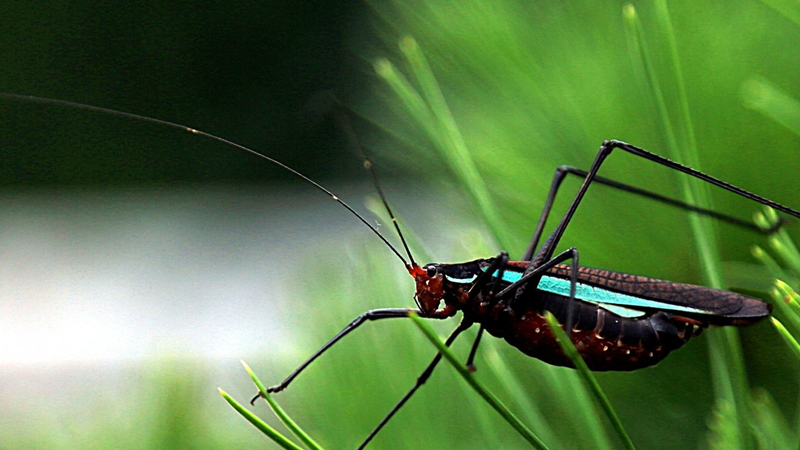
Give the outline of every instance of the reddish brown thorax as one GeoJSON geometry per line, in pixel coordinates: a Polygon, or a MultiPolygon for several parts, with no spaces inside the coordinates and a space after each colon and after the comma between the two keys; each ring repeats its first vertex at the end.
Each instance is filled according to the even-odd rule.
{"type": "Polygon", "coordinates": [[[424,315],[430,317],[435,315],[442,299],[445,295],[444,288],[444,275],[437,271],[434,276],[429,276],[427,271],[416,264],[408,269],[410,274],[414,277],[416,284],[416,290],[415,297],[424,315]]]}

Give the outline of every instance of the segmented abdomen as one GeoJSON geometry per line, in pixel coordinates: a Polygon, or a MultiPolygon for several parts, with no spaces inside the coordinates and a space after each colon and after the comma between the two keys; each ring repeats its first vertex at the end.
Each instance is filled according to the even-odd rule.
{"type": "MultiPolygon", "coordinates": [[[[683,346],[692,336],[695,330],[695,326],[673,320],[670,313],[658,312],[639,318],[623,318],[596,305],[576,300],[573,304],[573,329],[570,338],[592,371],[629,371],[653,365],[665,358],[670,352],[683,346]]],[[[543,316],[545,310],[552,312],[561,324],[567,321],[567,299],[560,295],[539,291],[540,300],[529,302],[525,305],[516,305],[513,310],[507,309],[490,318],[485,316],[479,319],[490,333],[497,337],[501,337],[526,354],[554,365],[573,366],[563,353],[543,316]]]]}

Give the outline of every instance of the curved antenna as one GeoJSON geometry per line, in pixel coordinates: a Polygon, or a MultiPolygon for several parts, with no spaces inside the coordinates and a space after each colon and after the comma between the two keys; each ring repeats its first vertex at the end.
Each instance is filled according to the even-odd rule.
{"type": "Polygon", "coordinates": [[[370,173],[374,184],[382,202],[394,226],[408,256],[413,268],[418,266],[413,257],[407,242],[402,233],[398,221],[389,205],[386,197],[381,187],[371,161],[368,156],[366,149],[361,142],[354,130],[347,114],[340,112],[336,114],[343,126],[344,131],[355,144],[363,157],[365,169],[370,173]]]}
{"type": "Polygon", "coordinates": [[[309,183],[329,196],[355,216],[386,244],[403,263],[407,270],[411,271],[412,267],[391,243],[372,225],[361,215],[350,206],[330,191],[308,177],[275,159],[265,155],[245,146],[209,133],[176,123],[135,114],[76,102],[40,97],[15,94],[0,92],[0,98],[4,98],[35,103],[61,106],[111,115],[155,124],[193,133],[204,138],[212,140],[264,159],[282,168],[309,183]]]}

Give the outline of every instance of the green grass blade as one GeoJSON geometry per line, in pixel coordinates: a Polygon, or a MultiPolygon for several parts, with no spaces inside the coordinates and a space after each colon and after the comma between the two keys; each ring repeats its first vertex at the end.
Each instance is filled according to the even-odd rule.
{"type": "Polygon", "coordinates": [[[530,443],[533,448],[544,450],[549,448],[537,437],[493,394],[476,379],[473,373],[468,370],[444,344],[425,320],[413,313],[409,315],[413,322],[431,342],[449,363],[454,367],[460,376],[494,409],[525,439],[530,443]]]}
{"type": "Polygon", "coordinates": [[[796,297],[797,295],[792,288],[780,280],[776,280],[775,287],[771,292],[773,303],[776,309],[774,312],[774,317],[784,320],[792,334],[796,336],[800,336],[800,313],[798,303],[796,297]]]}
{"type": "Polygon", "coordinates": [[[578,373],[584,381],[591,393],[592,392],[606,414],[613,427],[626,448],[631,450],[636,449],[609,400],[602,389],[591,371],[554,316],[549,311],[545,313],[545,317],[551,330],[556,337],[563,351],[570,359],[573,363],[578,373]]]}
{"type": "MultiPolygon", "coordinates": [[[[596,404],[592,400],[593,395],[589,390],[586,384],[581,381],[577,373],[571,373],[566,382],[566,388],[569,388],[574,398],[574,405],[577,405],[578,413],[582,418],[582,425],[595,440],[595,444],[598,449],[610,449],[614,448],[601,417],[597,410],[596,404]]],[[[550,370],[558,370],[556,367],[550,370]]]]}
{"type": "Polygon", "coordinates": [[[765,266],[772,276],[783,279],[789,279],[789,276],[787,272],[783,270],[774,258],[761,247],[756,245],[751,248],[751,253],[755,259],[765,266]]]}
{"type": "MultiPolygon", "coordinates": [[[[625,7],[624,15],[631,40],[635,42],[634,48],[640,51],[632,56],[643,68],[655,99],[666,138],[668,155],[701,171],[686,91],[674,32],[665,0],[659,0],[655,2],[656,17],[666,45],[657,54],[666,54],[669,58],[668,65],[671,70],[667,72],[677,98],[677,129],[673,124],[665,95],[660,83],[653,59],[640,22],[632,5],[625,7]]],[[[740,435],[734,439],[740,448],[750,448],[752,439],[748,435],[749,395],[741,395],[749,390],[738,332],[734,329],[725,328],[709,334],[710,358],[713,384],[718,402],[724,401],[733,407],[728,416],[739,425],[730,428],[740,435]]],[[[715,227],[711,220],[692,214],[689,218],[706,281],[709,286],[720,289],[724,288],[717,244],[715,227]]],[[[709,208],[711,204],[708,185],[681,175],[680,180],[684,200],[691,204],[709,208]]]]}
{"type": "Polygon", "coordinates": [[[738,425],[733,414],[735,409],[731,403],[723,399],[717,399],[714,405],[707,421],[708,431],[706,439],[709,450],[725,450],[738,447],[740,440],[738,436],[740,434],[737,429],[738,425]]]}
{"type": "MultiPolygon", "coordinates": [[[[681,93],[680,123],[685,127],[684,134],[688,151],[683,151],[670,115],[667,100],[656,72],[651,51],[645,38],[641,23],[634,7],[628,4],[624,9],[623,14],[631,47],[636,51],[632,56],[642,70],[638,72],[647,78],[643,84],[650,85],[662,125],[669,155],[697,169],[699,165],[696,156],[696,148],[694,134],[688,114],[688,102],[685,96],[679,62],[674,45],[674,38],[665,5],[658,1],[659,20],[669,31],[670,51],[675,79],[681,93]]],[[[690,215],[690,221],[708,283],[713,287],[722,288],[722,283],[718,261],[716,243],[706,237],[714,234],[709,220],[696,215],[690,215]]],[[[688,176],[679,176],[684,200],[691,204],[706,207],[710,205],[705,189],[696,189],[688,176]]]]}
{"type": "Polygon", "coordinates": [[[751,402],[755,408],[753,408],[754,414],[753,421],[755,425],[753,431],[757,441],[759,449],[797,449],[797,433],[792,428],[784,417],[780,408],[770,394],[765,390],[757,388],[753,389],[751,402]]]}
{"type": "MultiPolygon", "coordinates": [[[[770,237],[770,243],[774,249],[779,254],[789,267],[795,274],[800,275],[800,251],[786,229],[786,227],[783,227],[770,237]]],[[[770,228],[777,224],[779,219],[776,211],[765,207],[762,213],[755,214],[755,220],[758,225],[766,228],[770,228]]]]}
{"type": "Polygon", "coordinates": [[[660,119],[663,126],[663,131],[668,148],[674,150],[679,148],[678,141],[667,106],[667,102],[656,73],[651,52],[645,39],[643,29],[634,6],[629,4],[623,8],[623,17],[631,51],[635,66],[639,68],[636,73],[646,78],[641,83],[650,87],[660,119]]]}
{"type": "Polygon", "coordinates": [[[520,379],[518,372],[513,369],[504,358],[500,356],[493,346],[482,343],[481,350],[487,365],[491,367],[492,371],[502,382],[498,388],[503,389],[507,396],[513,397],[525,415],[526,420],[537,433],[543,442],[559,443],[558,435],[547,421],[543,410],[548,405],[537,402],[533,395],[519,395],[526,392],[528,388],[520,379]]]}
{"type": "Polygon", "coordinates": [[[782,15],[796,24],[800,26],[800,2],[793,0],[762,0],[763,3],[773,8],[782,15]]]}
{"type": "Polygon", "coordinates": [[[322,447],[318,444],[288,416],[285,412],[271,396],[267,391],[267,389],[248,365],[244,361],[240,361],[248,373],[261,394],[267,402],[272,410],[285,426],[299,439],[307,445],[310,449],[317,450],[322,450],[322,447]]]}
{"type": "Polygon", "coordinates": [[[787,343],[794,352],[800,359],[800,344],[791,334],[786,328],[780,321],[773,317],[772,316],[771,322],[774,327],[787,343]]]}
{"type": "MultiPolygon", "coordinates": [[[[770,236],[770,246],[783,262],[783,266],[776,261],[772,256],[763,249],[757,246],[753,248],[753,255],[771,272],[772,276],[776,278],[774,287],[770,293],[773,299],[773,304],[776,309],[775,314],[788,325],[789,332],[796,336],[800,335],[800,297],[791,286],[797,285],[800,277],[800,254],[795,244],[784,228],[770,236]],[[787,284],[784,280],[789,280],[787,284]]],[[[755,214],[755,223],[764,228],[770,228],[777,224],[779,219],[775,211],[765,208],[764,212],[755,214]]]]}
{"type": "MultiPolygon", "coordinates": [[[[435,124],[433,143],[438,143],[437,148],[470,196],[501,246],[505,248],[512,242],[508,233],[508,227],[500,220],[501,215],[495,206],[486,184],[470,152],[424,54],[415,40],[409,36],[401,40],[400,47],[420,88],[423,97],[434,119],[429,125],[435,124]]],[[[418,115],[417,118],[423,126],[428,119],[425,115],[418,115]]]]}
{"type": "Polygon", "coordinates": [[[443,146],[436,125],[435,117],[422,97],[414,87],[392,63],[386,59],[378,59],[374,64],[374,70],[387,84],[394,92],[408,110],[411,116],[417,119],[419,123],[437,147],[443,146]]]}
{"type": "MultiPolygon", "coordinates": [[[[696,142],[683,75],[674,32],[665,0],[657,0],[655,4],[656,8],[656,16],[662,32],[666,35],[666,45],[669,58],[670,76],[678,94],[678,126],[667,134],[673,136],[668,146],[668,152],[682,162],[700,171],[701,169],[696,142]],[[679,144],[677,136],[683,136],[683,145],[679,144]]],[[[691,213],[690,222],[708,283],[712,287],[724,289],[719,261],[719,253],[716,242],[712,237],[717,235],[712,220],[691,213]]],[[[684,200],[695,205],[708,208],[712,206],[708,185],[681,174],[680,179],[684,200]]],[[[665,130],[674,126],[668,118],[669,113],[665,104],[659,107],[665,130]]],[[[659,90],[658,76],[651,63],[648,73],[655,90],[659,90]]],[[[642,31],[640,37],[645,53],[650,53],[642,31]]],[[[660,93],[661,103],[665,101],[664,95],[660,93]]],[[[639,31],[643,30],[639,24],[639,31]]]]}
{"type": "Polygon", "coordinates": [[[656,18],[662,31],[666,33],[666,40],[673,80],[679,94],[679,118],[678,122],[685,140],[686,140],[686,151],[681,155],[687,163],[695,167],[699,167],[698,153],[696,139],[690,111],[680,59],[678,53],[676,38],[667,6],[666,0],[658,0],[655,2],[656,10],[656,18]]]}
{"type": "Polygon", "coordinates": [[[253,425],[262,432],[283,448],[287,450],[304,450],[298,446],[271,427],[255,415],[233,399],[231,396],[221,389],[218,389],[223,398],[240,414],[253,425]]]}
{"type": "Polygon", "coordinates": [[[796,273],[800,273],[800,260],[798,260],[797,249],[791,241],[786,242],[788,239],[784,236],[778,234],[770,238],[770,244],[779,257],[796,273]]]}
{"type": "Polygon", "coordinates": [[[797,294],[791,286],[779,279],[780,280],[776,280],[776,285],[779,290],[783,293],[785,299],[785,303],[789,305],[794,316],[800,319],[800,294],[797,294]]]}
{"type": "Polygon", "coordinates": [[[742,85],[742,95],[745,105],[757,111],[790,130],[796,134],[800,134],[800,103],[795,99],[771,83],[761,78],[754,78],[749,80],[742,85]]]}

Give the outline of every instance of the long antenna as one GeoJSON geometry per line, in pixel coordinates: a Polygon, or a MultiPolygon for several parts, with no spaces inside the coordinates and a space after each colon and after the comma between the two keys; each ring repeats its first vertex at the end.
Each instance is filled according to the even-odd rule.
{"type": "Polygon", "coordinates": [[[398,221],[395,216],[389,205],[385,195],[381,187],[371,161],[368,156],[366,149],[361,142],[354,130],[347,114],[338,112],[336,114],[341,123],[344,130],[351,141],[353,141],[363,157],[365,169],[370,173],[377,191],[385,208],[388,213],[413,267],[417,266],[406,240],[400,229],[398,221]]]}
{"type": "Polygon", "coordinates": [[[361,215],[350,206],[330,191],[308,177],[275,159],[265,155],[245,146],[209,133],[176,123],[121,111],[74,102],[62,100],[0,92],[0,98],[43,104],[54,105],[101,113],[155,124],[189,132],[197,135],[223,144],[253,155],[268,161],[282,168],[309,183],[329,196],[355,216],[386,244],[403,263],[409,271],[412,267],[392,244],[372,225],[361,215]]]}

